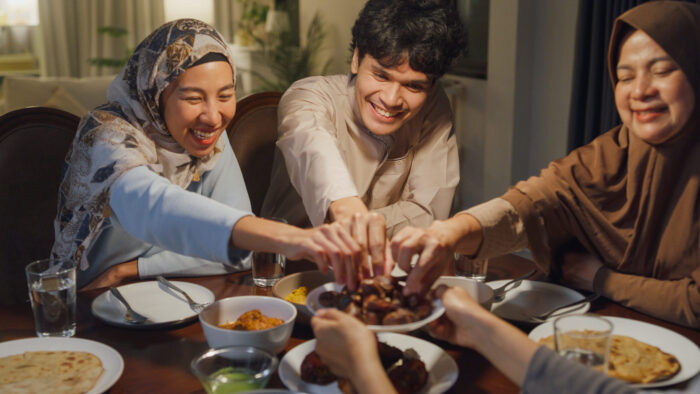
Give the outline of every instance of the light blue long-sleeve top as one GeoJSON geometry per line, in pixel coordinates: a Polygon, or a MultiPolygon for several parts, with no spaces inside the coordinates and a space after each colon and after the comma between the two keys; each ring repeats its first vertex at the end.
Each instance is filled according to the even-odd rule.
{"type": "Polygon", "coordinates": [[[110,190],[110,205],[113,215],[104,222],[88,251],[89,269],[78,272],[78,287],[84,286],[110,267],[118,264],[137,259],[140,279],[158,275],[175,276],[196,276],[222,274],[250,269],[250,251],[229,247],[229,241],[233,227],[239,219],[252,214],[250,202],[240,168],[225,132],[221,137],[225,139],[225,147],[221,157],[213,169],[201,175],[199,182],[192,182],[185,190],[155,173],[145,166],[136,167],[123,174],[115,181],[110,190]]]}

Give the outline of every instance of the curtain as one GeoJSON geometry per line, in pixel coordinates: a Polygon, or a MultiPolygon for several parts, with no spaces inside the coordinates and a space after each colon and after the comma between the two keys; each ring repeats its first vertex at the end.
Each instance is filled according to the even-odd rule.
{"type": "Polygon", "coordinates": [[[240,1],[234,0],[214,0],[214,28],[221,33],[228,43],[233,43],[234,39],[234,15],[240,15],[240,1]]]}
{"type": "MultiPolygon", "coordinates": [[[[616,17],[630,9],[649,0],[579,0],[579,5],[575,48],[574,75],[570,115],[568,146],[569,151],[588,143],[601,134],[621,123],[614,101],[614,91],[610,81],[607,66],[608,46],[613,23],[616,17]]],[[[700,4],[700,0],[684,0],[686,1],[700,4]]]]}
{"type": "Polygon", "coordinates": [[[99,67],[89,64],[88,59],[95,58],[125,58],[127,48],[133,49],[140,41],[164,22],[163,0],[39,0],[40,32],[43,44],[41,60],[42,76],[60,76],[83,77],[115,74],[120,69],[111,67],[99,67]],[[129,34],[125,40],[97,33],[98,27],[111,26],[125,28],[129,34]]]}
{"type": "Polygon", "coordinates": [[[613,89],[608,76],[607,61],[608,46],[613,23],[616,17],[637,5],[643,3],[648,0],[580,0],[579,5],[576,36],[574,65],[574,76],[571,105],[568,146],[569,151],[586,144],[602,133],[619,124],[620,120],[614,101],[613,89]]]}

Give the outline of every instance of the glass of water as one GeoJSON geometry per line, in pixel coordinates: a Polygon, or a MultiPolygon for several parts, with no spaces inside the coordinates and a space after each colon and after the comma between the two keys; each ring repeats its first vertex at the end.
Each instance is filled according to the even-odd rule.
{"type": "Polygon", "coordinates": [[[25,269],[31,304],[33,311],[37,336],[42,337],[51,336],[72,337],[76,330],[76,264],[73,260],[51,259],[42,259],[28,264],[25,269]]]}
{"type": "Polygon", "coordinates": [[[487,273],[488,263],[488,259],[473,259],[465,255],[455,253],[454,257],[455,259],[455,272],[457,276],[461,276],[473,279],[481,282],[485,281],[487,273]]]}
{"type": "Polygon", "coordinates": [[[604,373],[608,371],[608,360],[612,336],[613,326],[609,320],[593,314],[569,315],[557,318],[554,322],[554,335],[556,351],[565,358],[572,359],[604,373]]]}
{"type": "MultiPolygon", "coordinates": [[[[286,257],[283,255],[275,253],[259,252],[253,252],[251,266],[252,264],[252,274],[254,285],[261,287],[268,287],[272,286],[284,276],[285,272],[286,257]]],[[[269,220],[278,221],[284,223],[288,223],[284,218],[266,218],[269,220]]]]}

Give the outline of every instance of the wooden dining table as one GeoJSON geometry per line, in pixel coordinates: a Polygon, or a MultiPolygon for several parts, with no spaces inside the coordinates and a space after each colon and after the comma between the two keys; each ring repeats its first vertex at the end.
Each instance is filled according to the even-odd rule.
{"type": "MultiPolygon", "coordinates": [[[[91,312],[91,303],[104,289],[77,293],[77,331],[75,336],[100,342],[110,346],[118,351],[124,359],[124,369],[121,376],[108,392],[113,393],[204,393],[203,389],[196,377],[190,372],[190,360],[207,350],[208,346],[200,324],[197,320],[167,329],[133,329],[111,326],[94,317],[91,312]]],[[[448,393],[518,393],[520,389],[488,361],[475,351],[436,340],[421,332],[412,334],[438,345],[454,358],[459,368],[458,380],[448,393]]],[[[243,295],[272,295],[271,288],[261,288],[253,285],[250,270],[229,275],[176,279],[201,285],[212,291],[217,299],[243,295]]],[[[637,312],[601,297],[592,303],[590,311],[597,314],[638,320],[660,326],[685,336],[700,347],[700,331],[666,322],[637,312]]],[[[35,336],[33,319],[29,301],[20,305],[2,307],[0,318],[0,342],[35,336]]],[[[489,260],[487,280],[514,278],[534,268],[534,262],[512,254],[489,260]]],[[[279,355],[281,360],[285,352],[314,337],[309,326],[297,323],[285,351],[279,355]]],[[[310,262],[289,262],[287,268],[288,273],[315,268],[310,262]]],[[[283,388],[283,384],[275,373],[266,388],[283,388]]],[[[535,326],[517,325],[527,333],[535,326]]],[[[681,389],[687,386],[686,382],[668,388],[681,389]]],[[[533,280],[548,280],[543,274],[538,274],[533,280]]]]}

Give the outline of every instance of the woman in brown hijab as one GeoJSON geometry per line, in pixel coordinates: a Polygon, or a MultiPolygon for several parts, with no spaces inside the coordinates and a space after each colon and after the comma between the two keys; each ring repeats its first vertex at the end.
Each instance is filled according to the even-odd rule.
{"type": "Polygon", "coordinates": [[[621,304],[665,320],[692,327],[700,327],[700,110],[697,105],[700,85],[700,6],[683,2],[660,1],[642,4],[615,20],[608,59],[617,108],[623,123],[561,159],[553,162],[537,176],[518,183],[501,197],[467,210],[446,221],[437,221],[427,230],[406,229],[391,240],[394,257],[402,268],[409,268],[410,254],[421,251],[421,257],[409,276],[408,291],[423,291],[441,271],[453,251],[485,258],[529,247],[539,268],[548,274],[561,274],[564,283],[587,290],[595,291],[621,304]],[[570,254],[558,258],[566,247],[576,243],[585,249],[585,254],[570,254]]]}

